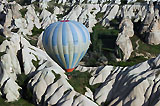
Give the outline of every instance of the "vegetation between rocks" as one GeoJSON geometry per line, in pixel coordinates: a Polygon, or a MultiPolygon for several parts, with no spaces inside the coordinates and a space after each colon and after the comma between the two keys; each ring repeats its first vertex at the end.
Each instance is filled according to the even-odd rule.
{"type": "Polygon", "coordinates": [[[25,13],[26,15],[27,9],[26,8],[22,8],[20,11],[21,14],[24,19],[25,17],[25,13]]]}
{"type": "Polygon", "coordinates": [[[111,61],[108,63],[109,65],[118,66],[126,67],[127,66],[132,66],[138,64],[147,60],[147,59],[142,56],[136,56],[138,57],[133,57],[126,61],[125,62],[121,61],[119,62],[111,61]]]}
{"type": "MultiPolygon", "coordinates": [[[[6,100],[4,98],[0,97],[0,106],[36,106],[34,105],[33,104],[29,102],[24,99],[22,99],[22,98],[17,101],[11,102],[6,102],[6,100]]],[[[26,93],[26,95],[27,95],[27,94],[26,93]]]]}
{"type": "Polygon", "coordinates": [[[76,91],[82,94],[84,94],[86,91],[85,87],[89,85],[88,80],[89,82],[89,78],[92,76],[87,72],[82,72],[75,70],[73,72],[67,73],[66,74],[69,78],[68,82],[72,85],[70,86],[73,86],[75,90],[76,91]]]}
{"type": "Polygon", "coordinates": [[[87,72],[81,72],[77,70],[72,71],[74,72],[66,73],[67,77],[68,75],[69,80],[68,81],[74,88],[74,90],[82,94],[85,94],[86,90],[85,87],[91,88],[89,89],[94,93],[96,89],[100,86],[100,84],[96,84],[91,86],[90,84],[89,86],[89,79],[91,78],[91,74],[87,72]]]}
{"type": "Polygon", "coordinates": [[[23,73],[22,73],[18,75],[17,76],[17,81],[16,81],[19,86],[23,88],[20,90],[20,93],[22,97],[20,98],[22,98],[26,101],[28,101],[28,102],[33,104],[32,97],[33,99],[33,95],[31,89],[28,88],[27,85],[29,81],[29,77],[26,77],[28,76],[23,73]]]}

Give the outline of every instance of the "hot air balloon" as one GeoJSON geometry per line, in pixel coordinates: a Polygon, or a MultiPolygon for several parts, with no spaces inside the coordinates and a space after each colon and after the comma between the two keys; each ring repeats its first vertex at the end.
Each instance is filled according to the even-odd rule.
{"type": "Polygon", "coordinates": [[[48,55],[57,63],[64,69],[68,72],[72,72],[74,69],[78,64],[83,57],[87,51],[89,47],[90,43],[90,35],[86,27],[82,24],[78,22],[70,20],[62,20],[64,21],[59,21],[51,24],[46,28],[43,34],[42,41],[44,48],[48,55]]]}

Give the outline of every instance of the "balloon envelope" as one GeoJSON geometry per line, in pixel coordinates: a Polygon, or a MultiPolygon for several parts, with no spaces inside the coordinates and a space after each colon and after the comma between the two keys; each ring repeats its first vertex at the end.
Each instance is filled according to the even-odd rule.
{"type": "Polygon", "coordinates": [[[45,30],[42,38],[42,42],[45,50],[50,57],[55,61],[64,69],[68,72],[69,72],[73,71],[75,67],[76,67],[87,51],[89,47],[90,43],[90,35],[86,27],[82,24],[78,22],[74,21],[66,20],[62,20],[64,21],[59,21],[49,25],[45,30]]]}

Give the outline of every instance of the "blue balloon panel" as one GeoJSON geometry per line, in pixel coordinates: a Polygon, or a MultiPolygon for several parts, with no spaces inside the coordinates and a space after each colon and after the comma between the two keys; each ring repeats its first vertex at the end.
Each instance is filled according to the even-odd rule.
{"type": "Polygon", "coordinates": [[[50,57],[60,65],[63,69],[67,70],[74,69],[78,64],[83,57],[87,51],[89,47],[90,43],[90,35],[86,27],[82,24],[75,21],[65,20],[63,21],[59,21],[49,25],[45,30],[42,38],[42,42],[45,50],[50,57]]]}

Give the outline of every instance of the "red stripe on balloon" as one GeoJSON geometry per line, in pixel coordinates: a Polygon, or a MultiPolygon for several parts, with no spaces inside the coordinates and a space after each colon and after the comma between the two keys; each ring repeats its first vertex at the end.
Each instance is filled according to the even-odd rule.
{"type": "Polygon", "coordinates": [[[69,20],[61,20],[63,21],[59,21],[62,22],[69,22],[69,20]]]}

